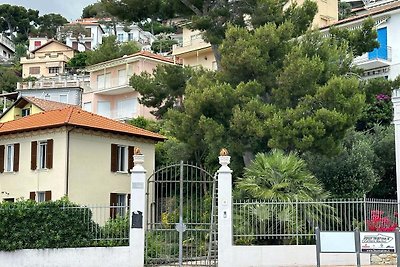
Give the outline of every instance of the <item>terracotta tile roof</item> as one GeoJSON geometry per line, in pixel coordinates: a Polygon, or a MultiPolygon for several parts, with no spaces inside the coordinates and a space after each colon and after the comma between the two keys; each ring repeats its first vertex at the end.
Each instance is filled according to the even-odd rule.
{"type": "Polygon", "coordinates": [[[175,63],[172,59],[159,55],[146,51],[141,51],[130,55],[124,56],[119,58],[106,61],[92,65],[88,66],[87,68],[90,72],[90,69],[95,68],[102,65],[103,64],[108,63],[112,63],[115,61],[117,61],[123,59],[128,59],[142,56],[143,57],[149,58],[162,61],[173,64],[175,64],[175,63]]]}
{"type": "Polygon", "coordinates": [[[381,6],[377,6],[366,10],[366,13],[365,13],[347,18],[333,23],[328,26],[321,27],[320,30],[325,29],[330,27],[339,25],[358,20],[366,18],[370,16],[376,15],[394,10],[400,8],[400,1],[394,1],[396,2],[386,4],[381,6]]]}
{"type": "Polygon", "coordinates": [[[123,123],[112,120],[93,113],[88,112],[74,106],[72,106],[62,109],[47,111],[43,112],[0,124],[0,135],[21,132],[59,127],[64,126],[74,126],[82,128],[129,135],[151,139],[157,141],[161,141],[165,139],[164,137],[156,133],[123,123]]]}
{"type": "Polygon", "coordinates": [[[174,63],[174,61],[172,59],[156,54],[146,51],[143,51],[136,53],[131,56],[143,56],[155,59],[172,63],[174,63]]]}
{"type": "Polygon", "coordinates": [[[50,40],[44,44],[31,51],[31,53],[34,53],[46,46],[54,42],[65,47],[69,48],[69,49],[77,51],[77,50],[69,46],[54,39],[52,39],[50,40]]]}
{"type": "Polygon", "coordinates": [[[61,109],[72,106],[72,105],[67,104],[59,102],[47,100],[42,99],[34,97],[22,97],[24,98],[29,102],[30,102],[38,107],[44,111],[48,111],[57,109],[61,109]]]}

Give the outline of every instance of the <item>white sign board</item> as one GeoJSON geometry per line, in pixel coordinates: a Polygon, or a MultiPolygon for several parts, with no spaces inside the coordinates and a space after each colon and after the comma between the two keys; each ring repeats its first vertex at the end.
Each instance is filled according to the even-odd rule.
{"type": "Polygon", "coordinates": [[[321,253],[354,253],[356,252],[355,241],[355,236],[354,232],[320,232],[321,253]]]}
{"type": "Polygon", "coordinates": [[[392,253],[396,252],[395,233],[391,232],[361,232],[360,235],[360,245],[361,247],[360,252],[392,252],[392,253]]]}

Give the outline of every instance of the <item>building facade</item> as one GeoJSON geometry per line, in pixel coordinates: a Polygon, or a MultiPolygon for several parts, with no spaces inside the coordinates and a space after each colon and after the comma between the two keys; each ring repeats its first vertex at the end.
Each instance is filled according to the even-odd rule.
{"type": "Polygon", "coordinates": [[[29,76],[38,78],[47,77],[54,77],[64,73],[66,70],[66,65],[69,60],[75,55],[76,50],[69,46],[55,40],[51,40],[31,51],[26,57],[22,57],[20,62],[22,66],[22,77],[25,78],[29,77],[29,76]]]}
{"type": "Polygon", "coordinates": [[[21,198],[42,201],[59,199],[64,196],[68,196],[71,201],[86,205],[108,205],[117,198],[119,202],[114,204],[125,206],[130,190],[130,178],[129,171],[133,166],[132,156],[135,147],[139,147],[147,159],[145,165],[148,170],[154,169],[154,146],[157,141],[162,141],[163,137],[157,134],[96,115],[74,107],[50,111],[28,116],[21,119],[0,124],[0,191],[2,200],[13,201],[21,198]]]}
{"type": "Polygon", "coordinates": [[[13,42],[5,35],[0,33],[0,61],[9,61],[13,56],[15,52],[15,46],[13,42]]]}
{"type": "Polygon", "coordinates": [[[182,43],[177,44],[173,46],[173,50],[172,54],[176,62],[178,62],[185,66],[199,67],[203,67],[210,70],[217,70],[217,64],[214,55],[212,51],[211,45],[203,40],[202,35],[200,31],[193,31],[186,27],[184,27],[182,31],[182,43]]]}
{"type": "Polygon", "coordinates": [[[0,115],[0,123],[4,123],[10,121],[18,119],[35,114],[46,111],[65,108],[69,106],[68,104],[52,101],[45,100],[33,97],[19,97],[7,110],[0,115]]]}
{"type": "MultiPolygon", "coordinates": [[[[375,26],[378,35],[377,39],[380,46],[372,51],[355,58],[353,62],[356,65],[364,71],[362,77],[366,79],[370,78],[383,77],[392,80],[400,75],[400,35],[398,34],[398,30],[400,23],[400,1],[396,1],[391,3],[367,9],[362,13],[346,19],[337,22],[333,25],[340,28],[354,29],[359,28],[365,20],[370,17],[375,21],[375,26]]],[[[329,34],[329,27],[321,28],[322,34],[329,34]]]]}
{"type": "Polygon", "coordinates": [[[90,83],[89,76],[67,75],[69,76],[59,76],[52,78],[41,79],[37,81],[25,82],[21,82],[17,83],[17,91],[21,96],[28,97],[35,97],[35,98],[64,103],[72,105],[81,106],[82,104],[82,95],[84,90],[90,88],[90,83]]]}
{"type": "Polygon", "coordinates": [[[167,58],[148,52],[143,51],[135,54],[89,66],[87,70],[90,74],[90,89],[86,88],[82,97],[82,105],[83,109],[115,120],[124,120],[141,116],[148,118],[154,118],[150,112],[152,110],[138,103],[138,98],[140,97],[139,93],[132,88],[129,84],[130,77],[134,74],[139,74],[143,72],[152,73],[158,64],[174,64],[174,62],[167,58]]]}
{"type": "Polygon", "coordinates": [[[77,20],[69,24],[69,26],[81,26],[85,28],[87,32],[86,34],[83,34],[78,37],[67,34],[66,39],[66,44],[76,50],[83,52],[83,51],[96,49],[102,42],[102,38],[104,33],[104,31],[100,24],[86,21],[84,20],[77,20]]]}

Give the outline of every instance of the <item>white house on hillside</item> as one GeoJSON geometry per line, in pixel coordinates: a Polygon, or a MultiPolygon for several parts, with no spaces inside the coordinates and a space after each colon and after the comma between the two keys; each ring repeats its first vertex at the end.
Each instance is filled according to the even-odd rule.
{"type": "MultiPolygon", "coordinates": [[[[363,78],[367,78],[384,77],[392,80],[400,75],[400,36],[399,32],[400,18],[400,1],[393,1],[395,2],[369,8],[355,16],[334,23],[334,26],[341,28],[355,29],[360,27],[365,19],[371,17],[375,22],[378,35],[378,41],[381,46],[368,53],[366,53],[354,59],[354,64],[364,70],[363,78]]],[[[322,33],[328,34],[329,30],[328,26],[321,29],[322,33]]]]}
{"type": "Polygon", "coordinates": [[[94,49],[99,46],[102,42],[102,37],[104,33],[104,31],[100,24],[97,23],[78,20],[75,21],[70,23],[69,25],[82,25],[88,32],[88,36],[84,35],[80,37],[79,38],[79,43],[76,37],[71,36],[67,36],[66,39],[66,45],[67,45],[73,48],[82,52],[83,51],[94,49]],[[81,44],[84,43],[85,45],[81,44]]]}
{"type": "Polygon", "coordinates": [[[0,34],[0,61],[6,61],[10,60],[13,56],[15,52],[15,46],[13,42],[6,36],[4,34],[0,34]]]}

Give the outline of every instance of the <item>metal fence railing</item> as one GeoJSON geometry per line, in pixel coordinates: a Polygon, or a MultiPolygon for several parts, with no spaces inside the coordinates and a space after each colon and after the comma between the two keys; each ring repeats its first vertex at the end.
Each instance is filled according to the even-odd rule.
{"type": "Polygon", "coordinates": [[[128,206],[83,206],[79,207],[63,207],[65,212],[79,211],[82,215],[83,223],[86,224],[94,242],[93,246],[100,245],[100,246],[107,245],[128,245],[129,237],[129,213],[128,206]]]}
{"type": "Polygon", "coordinates": [[[353,231],[356,227],[363,231],[386,227],[384,224],[392,225],[397,224],[397,201],[393,200],[370,199],[364,198],[365,199],[345,200],[299,201],[287,202],[265,201],[233,201],[233,237],[236,244],[312,244],[315,242],[314,237],[314,230],[317,226],[323,231],[353,231]]]}
{"type": "MultiPolygon", "coordinates": [[[[129,207],[120,205],[118,206],[79,206],[74,204],[68,205],[61,204],[56,202],[47,204],[47,202],[33,205],[10,205],[0,206],[0,220],[3,220],[2,225],[7,225],[7,220],[15,220],[21,225],[32,225],[32,221],[41,222],[40,227],[33,227],[32,232],[36,231],[40,232],[46,229],[45,231],[52,231],[51,235],[63,235],[68,234],[72,239],[75,235],[79,238],[85,237],[82,246],[122,246],[129,245],[129,207]]],[[[20,225],[15,227],[19,229],[20,225]]],[[[47,237],[43,236],[44,240],[47,237]]]]}

